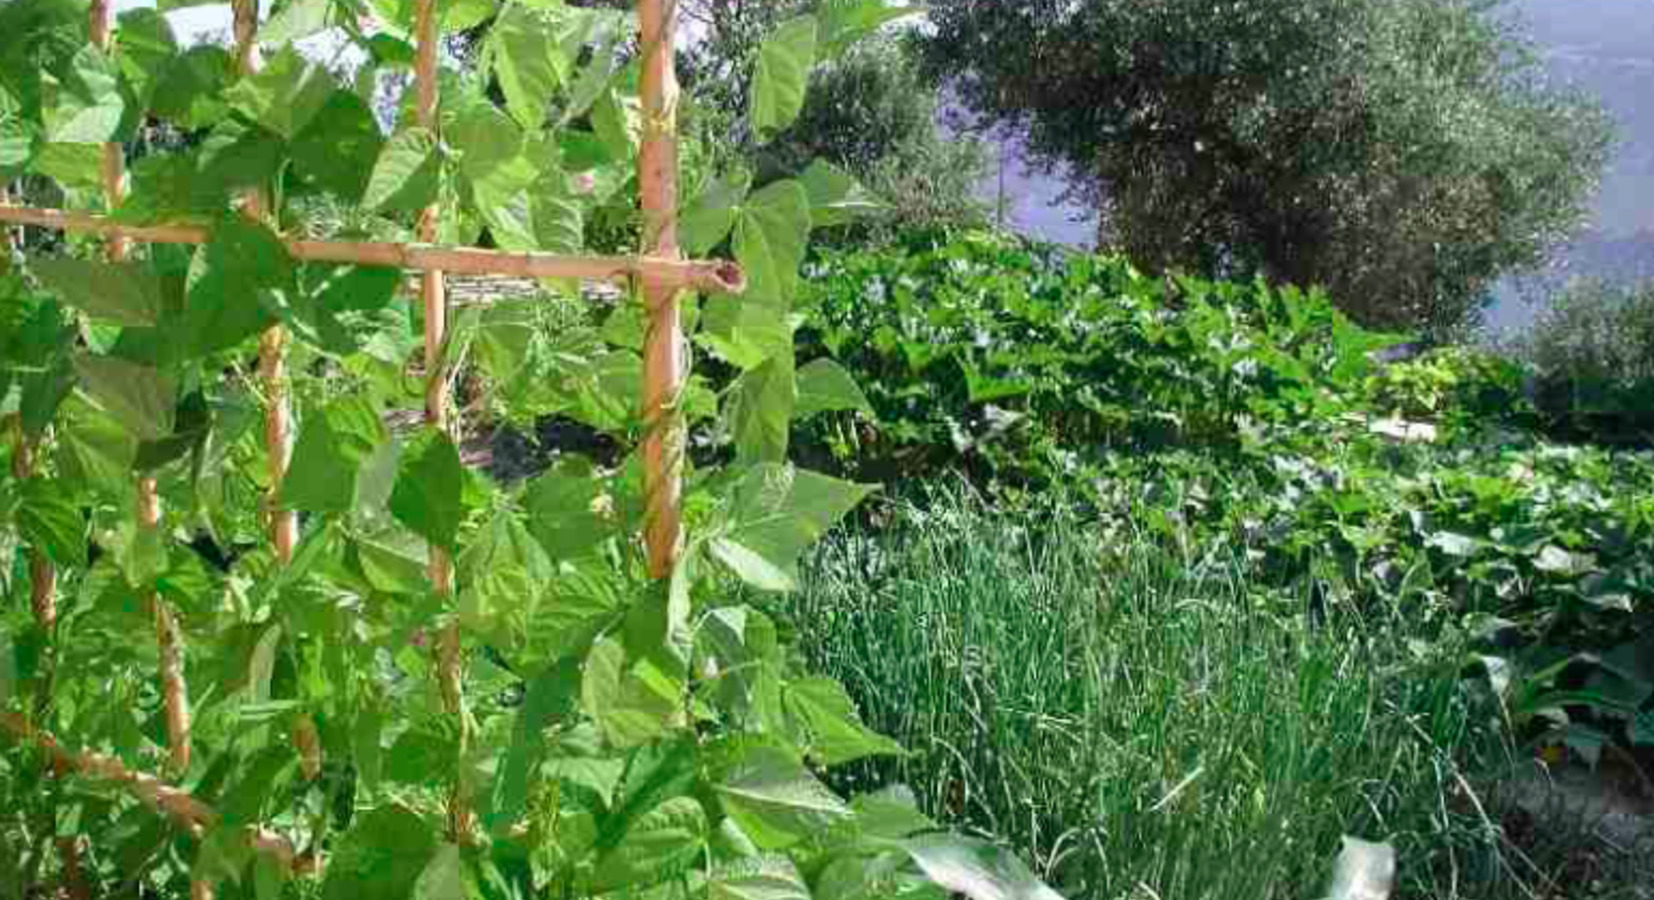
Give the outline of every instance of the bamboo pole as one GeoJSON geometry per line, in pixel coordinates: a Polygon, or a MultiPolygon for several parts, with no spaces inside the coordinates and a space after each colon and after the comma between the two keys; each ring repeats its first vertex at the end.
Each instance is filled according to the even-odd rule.
{"type": "MultiPolygon", "coordinates": [[[[464,761],[469,754],[470,728],[464,702],[460,633],[457,621],[449,623],[440,634],[436,649],[438,678],[445,711],[455,718],[458,734],[460,768],[456,770],[448,803],[449,835],[456,844],[469,844],[475,827],[464,772],[464,761]]],[[[425,424],[454,437],[449,415],[449,384],[444,355],[447,332],[447,308],[443,266],[437,265],[422,270],[421,293],[424,309],[424,344],[426,373],[425,424]]],[[[434,132],[438,131],[438,69],[439,29],[436,0],[418,0],[416,7],[416,118],[419,125],[434,132]]],[[[435,594],[452,599],[453,590],[453,563],[445,549],[433,545],[429,552],[428,572],[435,594]]],[[[417,234],[422,242],[436,243],[439,227],[440,205],[434,201],[420,212],[417,234]]]]}
{"type": "MultiPolygon", "coordinates": [[[[22,228],[8,226],[0,230],[0,250],[12,253],[22,252],[23,244],[22,228]]],[[[5,181],[0,181],[0,208],[11,205],[11,194],[10,187],[5,181]]]]}
{"type": "MultiPolygon", "coordinates": [[[[165,706],[170,765],[173,772],[182,775],[188,768],[191,754],[189,701],[183,673],[182,649],[178,626],[170,610],[162,599],[152,593],[147,598],[154,622],[160,659],[160,675],[165,706]]],[[[103,144],[101,170],[105,202],[111,213],[119,207],[125,192],[124,157],[122,147],[113,141],[103,144]]],[[[139,476],[137,483],[137,518],[140,528],[155,529],[160,527],[161,513],[156,481],[153,477],[139,476]]],[[[109,0],[91,0],[89,32],[92,44],[107,54],[112,51],[112,12],[109,0]]],[[[124,261],[129,253],[130,245],[127,235],[116,232],[108,234],[107,258],[112,262],[124,261]]]]}
{"type": "MultiPolygon", "coordinates": [[[[266,402],[264,426],[270,485],[266,498],[270,524],[270,538],[278,564],[285,566],[291,559],[297,543],[298,523],[296,511],[284,508],[281,497],[283,483],[290,465],[293,448],[293,433],[287,381],[285,353],[287,338],[284,328],[276,324],[260,336],[259,371],[266,402]]],[[[258,0],[234,0],[232,8],[236,63],[241,77],[250,77],[261,69],[261,61],[256,36],[258,21],[258,0]]],[[[263,189],[253,188],[242,197],[242,213],[250,219],[263,222],[269,217],[263,189]]]]}
{"type": "MultiPolygon", "coordinates": [[[[266,330],[259,339],[259,374],[265,397],[265,438],[270,486],[265,499],[270,521],[270,539],[277,565],[284,568],[290,565],[298,539],[298,518],[295,510],[283,508],[282,490],[292,458],[293,433],[286,360],[287,333],[279,324],[266,330]]],[[[241,78],[257,75],[263,63],[256,37],[259,21],[258,0],[232,0],[232,13],[236,65],[241,78]]],[[[314,722],[308,714],[299,714],[292,723],[292,738],[305,779],[313,780],[321,774],[322,759],[314,722]]],[[[241,199],[241,213],[251,220],[262,222],[268,221],[267,195],[262,188],[252,188],[241,199]]],[[[211,897],[211,885],[198,882],[191,885],[197,900],[211,897]]]]}
{"type": "MultiPolygon", "coordinates": [[[[57,576],[56,568],[40,549],[35,548],[30,555],[31,607],[36,622],[47,635],[51,635],[55,629],[57,614],[55,599],[57,576]]],[[[14,477],[20,482],[31,478],[35,472],[34,445],[25,434],[20,419],[17,423],[12,469],[14,477]]]]}
{"type": "MultiPolygon", "coordinates": [[[[287,240],[285,244],[290,255],[299,261],[355,264],[467,275],[496,275],[531,278],[572,279],[623,282],[635,279],[680,290],[739,294],[745,290],[746,277],[737,263],[723,260],[689,261],[673,258],[610,256],[572,256],[535,252],[512,252],[412,243],[287,240]]],[[[0,205],[0,221],[57,230],[106,235],[150,243],[199,245],[208,242],[209,229],[193,225],[125,226],[106,217],[60,210],[0,205]]]]}
{"type": "MultiPolygon", "coordinates": [[[[682,329],[678,299],[682,285],[644,273],[640,279],[649,316],[644,359],[643,414],[646,427],[643,448],[646,505],[645,538],[650,573],[657,578],[669,577],[681,549],[681,493],[685,432],[677,401],[686,375],[688,348],[682,329]]],[[[676,0],[638,0],[641,40],[644,55],[642,76],[643,128],[638,164],[643,220],[642,256],[658,263],[676,262],[681,258],[676,233],[677,177],[676,108],[678,93],[674,57],[676,0]]]]}
{"type": "MultiPolygon", "coordinates": [[[[10,732],[19,740],[33,745],[46,754],[56,768],[96,780],[112,782],[126,789],[144,803],[198,837],[218,822],[218,816],[212,808],[188,793],[154,776],[131,770],[114,757],[87,751],[77,752],[64,747],[53,735],[30,724],[22,715],[0,711],[0,729],[10,732]]],[[[255,851],[270,856],[286,871],[303,872],[311,862],[298,856],[288,838],[267,829],[252,829],[249,834],[249,843],[255,851]]]]}

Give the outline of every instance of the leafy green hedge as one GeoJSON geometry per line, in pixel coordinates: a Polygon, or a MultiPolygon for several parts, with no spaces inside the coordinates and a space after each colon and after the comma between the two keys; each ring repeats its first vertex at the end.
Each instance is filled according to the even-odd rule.
{"type": "Polygon", "coordinates": [[[878,422],[849,435],[842,422],[822,433],[847,465],[875,475],[910,474],[948,462],[1018,480],[1071,472],[1079,448],[1150,449],[1172,446],[1234,447],[1246,427],[1340,414],[1370,368],[1366,354],[1396,339],[1366,332],[1348,321],[1320,293],[1184,278],[1150,279],[1117,258],[1075,254],[987,234],[969,234],[951,242],[927,236],[890,251],[826,253],[810,271],[804,302],[810,310],[800,336],[800,355],[828,354],[859,375],[878,422]]]}
{"type": "Polygon", "coordinates": [[[1319,294],[1286,288],[1145,277],[1117,259],[1060,252],[999,237],[968,235],[883,251],[825,254],[812,270],[800,352],[836,358],[865,387],[875,418],[839,414],[805,425],[814,447],[860,478],[898,482],[954,466],[992,485],[1003,495],[1076,485],[1092,498],[1099,521],[1122,537],[1147,529],[1169,543],[1244,548],[1260,586],[1310,586],[1318,602],[1398,607],[1445,630],[1472,630],[1487,637],[1470,667],[1488,673],[1521,725],[1551,723],[1586,753],[1609,739],[1654,745],[1654,647],[1644,646],[1654,626],[1654,454],[1551,444],[1533,431],[1543,420],[1524,399],[1526,372],[1488,353],[1451,347],[1386,367],[1370,361],[1370,353],[1397,340],[1354,327],[1319,294]]]}

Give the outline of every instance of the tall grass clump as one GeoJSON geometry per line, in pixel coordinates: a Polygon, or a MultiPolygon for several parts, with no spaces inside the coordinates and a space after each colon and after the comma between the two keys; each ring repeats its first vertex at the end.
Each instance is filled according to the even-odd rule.
{"type": "Polygon", "coordinates": [[[927,810],[1012,844],[1070,897],[1238,900],[1317,897],[1343,834],[1394,842],[1400,850],[1403,885],[1416,892],[1446,896],[1431,880],[1484,881],[1498,875],[1496,828],[1482,815],[1458,766],[1474,756],[1480,733],[1445,650],[1422,650],[1394,625],[1252,589],[1242,561],[1225,554],[1167,550],[1146,540],[1105,547],[1074,513],[997,513],[967,494],[954,493],[921,506],[897,505],[888,524],[830,540],[808,566],[806,586],[789,612],[808,662],[845,681],[871,726],[902,741],[912,756],[867,765],[844,776],[859,783],[902,781],[914,790],[927,810]]]}

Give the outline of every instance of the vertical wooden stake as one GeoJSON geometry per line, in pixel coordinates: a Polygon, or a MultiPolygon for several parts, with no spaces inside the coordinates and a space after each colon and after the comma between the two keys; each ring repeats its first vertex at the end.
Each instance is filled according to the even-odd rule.
{"type": "MultiPolygon", "coordinates": [[[[35,549],[30,555],[31,606],[36,622],[46,634],[51,635],[55,628],[57,612],[55,602],[57,575],[56,569],[42,551],[35,549]]],[[[20,481],[30,478],[34,473],[34,445],[27,439],[20,419],[17,426],[12,467],[15,478],[20,481]]]]}
{"type": "MultiPolygon", "coordinates": [[[[22,227],[6,227],[0,230],[0,251],[7,252],[21,252],[23,245],[22,227]]],[[[10,188],[4,181],[0,181],[0,205],[8,205],[12,202],[10,188]]]]}
{"type": "MultiPolygon", "coordinates": [[[[290,562],[297,543],[298,525],[296,512],[283,508],[281,490],[291,461],[293,442],[285,356],[287,334],[278,324],[266,330],[260,337],[259,365],[260,379],[266,400],[264,427],[270,488],[266,497],[272,546],[278,563],[284,565],[290,562]]],[[[234,0],[232,7],[236,63],[241,77],[255,75],[262,66],[256,36],[258,21],[257,0],[234,0]]],[[[265,195],[261,189],[254,188],[242,197],[242,213],[250,219],[263,222],[268,218],[265,195]]]]}
{"type": "MultiPolygon", "coordinates": [[[[421,276],[421,293],[424,309],[424,344],[426,371],[425,423],[453,437],[449,414],[448,378],[443,357],[446,336],[446,303],[444,275],[440,270],[427,270],[421,276]]],[[[434,132],[439,129],[438,106],[438,64],[439,39],[436,0],[418,0],[416,8],[416,117],[419,125],[434,132]]],[[[439,636],[436,649],[439,684],[446,712],[455,717],[459,732],[459,757],[462,769],[469,754],[470,731],[463,693],[459,624],[450,622],[439,636]]],[[[455,780],[449,800],[449,828],[451,840],[461,844],[469,843],[474,829],[472,812],[463,772],[455,772],[455,780]]],[[[430,547],[428,573],[434,590],[440,597],[453,595],[453,562],[442,548],[430,547]]],[[[418,231],[419,240],[434,244],[438,238],[440,203],[433,203],[420,212],[418,231]]]]}
{"type": "MultiPolygon", "coordinates": [[[[685,434],[678,402],[688,364],[688,347],[683,335],[676,286],[643,277],[642,289],[649,316],[644,363],[643,412],[646,429],[643,452],[646,504],[645,537],[650,573],[657,578],[669,577],[681,548],[681,497],[685,434]]],[[[674,56],[676,0],[639,0],[638,8],[644,61],[642,76],[643,126],[638,166],[644,232],[641,252],[646,256],[668,259],[681,258],[676,234],[677,178],[676,108],[678,95],[674,56]]]]}
{"type": "MultiPolygon", "coordinates": [[[[148,599],[154,622],[160,659],[160,675],[166,710],[170,768],[177,775],[187,771],[191,755],[189,699],[184,678],[181,641],[176,621],[164,601],[152,594],[148,599]]],[[[123,149],[118,143],[110,142],[103,146],[101,170],[106,203],[111,212],[120,206],[125,190],[123,149]]],[[[156,482],[153,477],[143,476],[137,480],[137,520],[140,527],[150,529],[160,528],[161,512],[156,482]]],[[[113,51],[110,0],[93,0],[90,10],[90,35],[92,43],[107,54],[113,51]]],[[[125,261],[129,252],[129,241],[116,235],[110,239],[106,252],[111,261],[125,261]]]]}

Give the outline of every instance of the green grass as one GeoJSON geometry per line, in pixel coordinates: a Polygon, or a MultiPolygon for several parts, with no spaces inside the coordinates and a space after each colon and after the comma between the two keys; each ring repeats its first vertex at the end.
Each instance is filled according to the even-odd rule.
{"type": "Polygon", "coordinates": [[[930,812],[1010,843],[1070,898],[1317,898],[1343,834],[1394,842],[1401,852],[1401,896],[1524,896],[1492,823],[1481,812],[1460,771],[1488,744],[1456,678],[1452,647],[1408,641],[1397,625],[1333,609],[1310,626],[1298,597],[1256,594],[1233,558],[1187,558],[1144,542],[1105,548],[1081,521],[1060,512],[1000,515],[971,497],[951,496],[920,506],[895,505],[883,527],[842,534],[824,545],[807,570],[807,585],[788,610],[811,668],[843,680],[872,726],[901,740],[914,755],[840,772],[841,787],[858,791],[896,780],[910,785],[930,812]]]}

